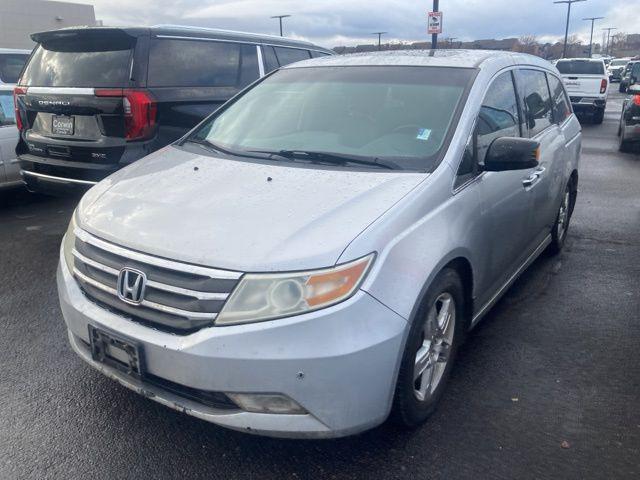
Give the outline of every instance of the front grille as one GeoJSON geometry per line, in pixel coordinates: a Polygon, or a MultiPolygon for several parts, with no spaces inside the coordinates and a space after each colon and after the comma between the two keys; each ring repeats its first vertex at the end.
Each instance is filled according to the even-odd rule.
{"type": "Polygon", "coordinates": [[[78,229],[73,253],[74,257],[74,276],[87,297],[101,306],[136,321],[150,325],[161,330],[182,334],[187,334],[204,327],[211,326],[232,290],[238,283],[241,273],[221,270],[178,262],[152,256],[117,246],[78,229]],[[143,272],[147,279],[144,297],[140,305],[133,305],[125,302],[118,297],[117,290],[118,274],[126,267],[143,272]]]}

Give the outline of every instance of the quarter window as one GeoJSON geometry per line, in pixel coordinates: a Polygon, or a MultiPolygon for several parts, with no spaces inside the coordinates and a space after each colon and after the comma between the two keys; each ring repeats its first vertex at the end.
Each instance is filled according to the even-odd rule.
{"type": "Polygon", "coordinates": [[[279,67],[278,60],[275,53],[274,48],[270,46],[262,46],[265,66],[265,74],[275,70],[279,67]]]}
{"type": "Polygon", "coordinates": [[[553,107],[555,123],[561,123],[571,115],[572,111],[564,87],[559,79],[552,75],[547,75],[550,89],[552,93],[553,107]]]}
{"type": "Polygon", "coordinates": [[[553,124],[553,110],[549,90],[546,79],[546,74],[542,71],[525,69],[518,72],[520,89],[520,93],[522,97],[525,111],[525,117],[530,136],[533,137],[553,124]]]}
{"type": "Polygon", "coordinates": [[[300,49],[287,48],[283,47],[275,47],[275,51],[280,65],[282,66],[310,58],[309,51],[300,49]]]}

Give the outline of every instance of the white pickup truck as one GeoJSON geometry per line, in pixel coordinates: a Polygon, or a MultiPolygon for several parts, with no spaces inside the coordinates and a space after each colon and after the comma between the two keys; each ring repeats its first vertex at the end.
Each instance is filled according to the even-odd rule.
{"type": "Polygon", "coordinates": [[[592,114],[594,123],[602,123],[606,106],[609,80],[604,61],[600,59],[577,58],[560,60],[555,64],[561,74],[575,112],[592,114]]]}

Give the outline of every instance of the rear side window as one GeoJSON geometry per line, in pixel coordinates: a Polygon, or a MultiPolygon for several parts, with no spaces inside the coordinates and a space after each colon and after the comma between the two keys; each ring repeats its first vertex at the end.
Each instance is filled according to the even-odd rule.
{"type": "Polygon", "coordinates": [[[327,56],[330,54],[324,52],[314,51],[310,51],[312,59],[313,58],[315,58],[327,56]]]}
{"type": "Polygon", "coordinates": [[[568,75],[572,74],[577,75],[604,75],[604,64],[601,62],[597,62],[585,60],[562,60],[557,62],[556,66],[560,73],[568,75]]]}
{"type": "Polygon", "coordinates": [[[163,39],[152,42],[149,56],[148,83],[149,87],[236,87],[245,85],[258,78],[258,69],[255,46],[223,42],[163,39]]]}
{"type": "Polygon", "coordinates": [[[282,47],[275,47],[275,51],[280,65],[282,66],[310,58],[310,54],[308,50],[297,49],[282,47]]]}
{"type": "Polygon", "coordinates": [[[552,96],[553,107],[555,123],[561,123],[570,116],[572,112],[566,92],[562,83],[557,77],[548,74],[547,76],[552,96]]]}
{"type": "Polygon", "coordinates": [[[6,83],[17,83],[21,71],[28,58],[28,54],[8,54],[4,55],[0,55],[0,81],[6,83]]]}
{"type": "Polygon", "coordinates": [[[553,110],[545,72],[534,70],[519,70],[518,74],[520,90],[525,110],[525,118],[529,131],[530,136],[533,137],[547,128],[553,123],[553,110]]]}
{"type": "Polygon", "coordinates": [[[0,126],[4,126],[11,125],[15,124],[15,117],[12,92],[10,91],[0,91],[0,126]]]}
{"type": "Polygon", "coordinates": [[[130,41],[125,42],[109,38],[99,39],[80,39],[75,37],[69,40],[52,42],[38,47],[28,63],[21,80],[22,85],[52,87],[123,87],[128,83],[129,73],[131,65],[132,45],[130,41]]]}

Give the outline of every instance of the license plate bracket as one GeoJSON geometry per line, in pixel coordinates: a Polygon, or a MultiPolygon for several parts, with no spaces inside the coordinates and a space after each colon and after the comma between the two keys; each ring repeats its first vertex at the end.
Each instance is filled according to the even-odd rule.
{"type": "Polygon", "coordinates": [[[140,379],[144,372],[144,363],[143,350],[141,345],[117,335],[103,331],[90,325],[88,326],[91,349],[91,353],[93,360],[105,364],[133,377],[140,379]]]}
{"type": "Polygon", "coordinates": [[[75,125],[75,121],[74,117],[70,116],[62,115],[52,115],[52,133],[56,135],[62,135],[69,136],[74,135],[75,125]]]}

